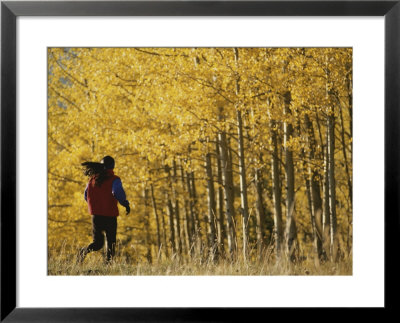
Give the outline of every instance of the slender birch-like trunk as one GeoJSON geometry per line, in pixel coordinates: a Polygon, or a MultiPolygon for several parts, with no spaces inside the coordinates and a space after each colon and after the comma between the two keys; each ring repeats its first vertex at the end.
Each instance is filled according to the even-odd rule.
{"type": "Polygon", "coordinates": [[[258,258],[261,260],[264,251],[265,245],[265,237],[264,235],[266,214],[265,213],[265,209],[263,201],[262,173],[260,169],[256,169],[255,174],[254,183],[256,191],[256,211],[257,215],[256,220],[257,247],[258,258]]]}
{"type": "MultiPolygon", "coordinates": [[[[257,239],[257,249],[258,259],[262,260],[266,244],[265,232],[266,228],[266,212],[263,195],[264,194],[263,179],[263,173],[261,168],[256,166],[254,169],[254,185],[256,200],[256,223],[255,228],[257,239]]],[[[259,163],[264,166],[263,155],[260,151],[257,161],[255,156],[253,160],[255,164],[259,163]]],[[[247,134],[248,138],[252,138],[257,131],[255,122],[252,125],[252,134],[248,130],[247,134]]],[[[250,107],[250,113],[254,121],[254,109],[250,107]]]]}
{"type": "Polygon", "coordinates": [[[273,152],[271,158],[271,166],[273,190],[274,216],[274,229],[275,249],[278,259],[281,255],[283,238],[282,209],[282,196],[280,175],[279,158],[279,153],[277,133],[276,127],[277,125],[275,121],[271,119],[270,123],[273,152]]]}
{"type": "Polygon", "coordinates": [[[189,175],[190,177],[191,188],[193,201],[193,206],[194,216],[196,227],[196,234],[198,238],[200,245],[202,241],[202,231],[200,222],[199,213],[197,210],[197,205],[198,203],[196,186],[195,179],[195,174],[193,170],[189,175]]]}
{"type": "Polygon", "coordinates": [[[169,257],[169,253],[167,239],[167,230],[165,220],[164,213],[162,212],[161,216],[161,220],[163,231],[163,241],[165,253],[166,258],[168,259],[169,257]]]}
{"type": "Polygon", "coordinates": [[[336,195],[335,172],[335,133],[334,135],[335,127],[335,120],[334,109],[328,116],[328,125],[327,123],[328,131],[328,138],[329,172],[329,198],[330,220],[330,234],[331,256],[331,260],[336,262],[337,258],[338,245],[337,236],[337,229],[336,206],[336,195]]]}
{"type": "MultiPolygon", "coordinates": [[[[248,204],[247,187],[246,170],[244,148],[243,121],[241,107],[242,104],[238,101],[236,105],[237,128],[238,138],[239,169],[240,181],[240,191],[241,203],[242,221],[243,239],[242,243],[243,249],[243,257],[245,261],[248,256],[248,248],[249,230],[248,226],[249,216],[248,204]]],[[[236,95],[239,96],[240,94],[240,76],[237,72],[235,83],[236,81],[236,95]]],[[[239,52],[238,48],[234,48],[234,52],[236,67],[238,67],[239,63],[239,52]]]]}
{"type": "Polygon", "coordinates": [[[175,228],[174,221],[174,214],[173,207],[170,196],[168,192],[166,192],[166,196],[165,196],[167,204],[167,212],[169,220],[170,235],[169,237],[171,245],[173,258],[174,257],[176,256],[176,250],[175,231],[174,226],[175,228]]]}
{"type": "Polygon", "coordinates": [[[234,225],[234,196],[232,174],[232,167],[228,153],[228,149],[225,131],[219,134],[220,152],[221,161],[222,169],[222,177],[224,189],[225,204],[227,223],[227,230],[228,246],[231,258],[235,258],[236,254],[236,235],[234,225]]]}
{"type": "MultiPolygon", "coordinates": [[[[287,255],[289,259],[293,259],[294,253],[295,242],[297,237],[297,233],[295,219],[294,215],[295,201],[295,181],[294,174],[293,153],[289,143],[293,135],[293,126],[291,122],[285,121],[284,124],[284,140],[285,162],[285,171],[287,187],[286,202],[286,217],[285,240],[287,255]]],[[[291,92],[286,92],[284,96],[284,112],[287,118],[291,115],[290,105],[291,101],[291,92]]]]}
{"type": "Polygon", "coordinates": [[[145,238],[145,243],[147,251],[146,254],[146,258],[148,262],[148,263],[152,263],[151,242],[150,225],[149,221],[148,202],[149,191],[147,187],[144,185],[143,190],[144,211],[144,218],[145,238]]]}
{"type": "Polygon", "coordinates": [[[241,112],[240,110],[237,110],[237,120],[238,140],[239,164],[240,186],[241,205],[242,217],[243,241],[243,256],[246,261],[248,254],[248,244],[249,230],[248,226],[249,216],[248,204],[247,185],[246,173],[245,158],[244,148],[243,129],[243,122],[241,112]]]}
{"type": "Polygon", "coordinates": [[[179,199],[176,187],[177,183],[177,168],[175,158],[173,161],[173,176],[171,181],[170,182],[171,187],[174,201],[174,210],[176,225],[176,234],[178,245],[178,254],[181,255],[182,253],[183,248],[182,243],[182,238],[180,220],[180,214],[179,199]]]}
{"type": "Polygon", "coordinates": [[[191,240],[191,245],[192,255],[195,250],[196,240],[196,233],[198,230],[197,223],[195,220],[194,198],[193,198],[191,181],[190,174],[189,172],[186,172],[186,181],[187,189],[189,196],[189,208],[191,227],[191,234],[190,232],[191,240]]]}
{"type": "Polygon", "coordinates": [[[317,156],[316,151],[316,142],[315,138],[313,124],[307,113],[305,116],[305,123],[307,131],[307,137],[309,145],[309,157],[308,170],[307,172],[310,179],[310,194],[311,204],[312,210],[311,210],[314,221],[314,243],[319,260],[322,256],[322,201],[321,197],[319,179],[318,181],[319,175],[317,171],[311,167],[311,163],[315,160],[317,156]]]}
{"type": "Polygon", "coordinates": [[[184,243],[185,248],[185,252],[189,255],[191,255],[192,247],[192,230],[191,226],[192,224],[191,222],[189,210],[188,211],[189,204],[188,200],[185,195],[189,196],[186,186],[184,172],[182,161],[180,161],[180,172],[181,182],[182,188],[184,192],[183,201],[183,207],[185,215],[184,220],[184,229],[185,245],[184,243]]]}
{"type": "Polygon", "coordinates": [[[218,251],[216,237],[215,219],[216,211],[215,192],[214,185],[212,169],[211,154],[207,152],[206,156],[205,165],[207,180],[208,204],[208,212],[209,234],[209,245],[212,258],[218,258],[218,251]]]}
{"type": "Polygon", "coordinates": [[[222,177],[222,173],[220,155],[220,151],[218,137],[217,135],[216,140],[216,165],[217,169],[218,197],[218,240],[219,250],[220,256],[225,257],[225,249],[226,233],[224,221],[224,197],[222,177]]]}
{"type": "Polygon", "coordinates": [[[326,127],[326,141],[324,147],[324,195],[323,218],[323,248],[326,255],[329,259],[331,254],[330,239],[330,222],[331,216],[330,217],[329,195],[329,189],[330,185],[329,180],[329,156],[328,152],[329,138],[329,129],[330,128],[326,127]]]}
{"type": "Polygon", "coordinates": [[[162,254],[160,252],[162,247],[161,242],[160,223],[157,207],[157,206],[154,193],[154,189],[153,184],[150,184],[151,199],[152,203],[153,211],[156,224],[157,240],[157,246],[158,248],[157,253],[158,255],[162,254]]]}

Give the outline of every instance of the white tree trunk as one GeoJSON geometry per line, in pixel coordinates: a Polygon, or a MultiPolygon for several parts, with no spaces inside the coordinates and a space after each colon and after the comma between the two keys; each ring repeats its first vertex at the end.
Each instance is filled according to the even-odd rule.
{"type": "Polygon", "coordinates": [[[216,231],[215,226],[216,222],[215,220],[216,210],[215,193],[213,177],[212,168],[211,158],[211,154],[207,152],[205,164],[207,180],[208,212],[209,234],[209,245],[212,258],[218,257],[218,253],[216,239],[216,231]]]}
{"type": "Polygon", "coordinates": [[[270,123],[271,131],[271,135],[273,150],[271,161],[271,166],[273,190],[274,216],[274,232],[275,246],[276,254],[278,258],[281,256],[283,237],[282,212],[282,199],[281,184],[280,175],[279,158],[278,156],[279,152],[277,134],[275,121],[271,120],[270,123]]]}
{"type": "MultiPolygon", "coordinates": [[[[293,127],[291,122],[285,121],[284,124],[284,134],[285,168],[286,181],[287,185],[286,208],[286,220],[285,239],[287,256],[292,260],[295,244],[294,246],[297,237],[296,226],[294,214],[295,200],[295,184],[294,171],[293,154],[292,150],[289,146],[289,142],[293,135],[293,127]]],[[[286,116],[290,116],[291,112],[290,108],[291,96],[290,92],[286,92],[284,97],[285,101],[284,111],[286,116]]]]}
{"type": "Polygon", "coordinates": [[[330,220],[330,233],[331,255],[331,259],[336,262],[338,244],[337,243],[337,235],[336,237],[337,230],[336,207],[336,196],[335,173],[335,137],[334,133],[335,127],[335,120],[334,111],[332,111],[332,114],[328,116],[328,144],[329,166],[329,198],[330,220]]]}
{"type": "Polygon", "coordinates": [[[249,231],[248,226],[249,217],[248,204],[247,187],[246,170],[244,154],[243,124],[242,119],[241,111],[237,109],[237,119],[238,141],[239,163],[240,185],[241,206],[242,216],[243,240],[243,256],[245,260],[247,259],[248,249],[248,235],[249,231]]]}
{"type": "Polygon", "coordinates": [[[236,257],[236,235],[234,225],[234,192],[232,184],[232,167],[228,153],[228,149],[227,144],[226,135],[224,132],[219,134],[219,144],[221,161],[222,171],[222,178],[223,182],[225,199],[225,203],[227,222],[227,234],[228,246],[230,253],[231,257],[236,257]]]}

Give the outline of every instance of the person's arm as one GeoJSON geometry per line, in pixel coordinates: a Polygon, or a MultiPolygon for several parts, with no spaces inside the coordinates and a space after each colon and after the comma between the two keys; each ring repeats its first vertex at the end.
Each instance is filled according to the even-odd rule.
{"type": "Polygon", "coordinates": [[[127,215],[130,211],[129,201],[126,200],[126,195],[124,189],[123,189],[121,180],[118,178],[114,180],[112,184],[112,193],[119,203],[126,208],[127,213],[127,215]]]}
{"type": "Polygon", "coordinates": [[[86,202],[87,200],[87,192],[89,183],[88,185],[87,183],[87,185],[84,192],[84,198],[86,202]]]}

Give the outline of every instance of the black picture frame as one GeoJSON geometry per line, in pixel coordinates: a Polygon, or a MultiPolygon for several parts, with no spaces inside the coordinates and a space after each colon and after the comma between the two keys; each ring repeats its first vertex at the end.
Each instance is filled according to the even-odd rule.
{"type": "MultiPolygon", "coordinates": [[[[266,315],[267,308],[90,308],[17,308],[16,261],[16,165],[17,161],[16,148],[16,45],[17,38],[16,19],[20,16],[385,16],[385,167],[384,171],[385,193],[385,304],[384,310],[396,310],[398,274],[391,270],[397,268],[396,259],[399,253],[396,240],[399,236],[400,223],[399,219],[400,141],[399,131],[400,109],[400,0],[388,1],[260,1],[69,1],[2,1],[1,6],[1,296],[1,322],[157,322],[200,322],[204,321],[221,322],[242,321],[242,316],[255,317],[266,315]]],[[[332,310],[327,309],[331,320],[335,315],[332,310]]],[[[284,314],[282,310],[275,309],[280,314],[284,314]]],[[[381,315],[381,309],[377,309],[381,315]]]]}

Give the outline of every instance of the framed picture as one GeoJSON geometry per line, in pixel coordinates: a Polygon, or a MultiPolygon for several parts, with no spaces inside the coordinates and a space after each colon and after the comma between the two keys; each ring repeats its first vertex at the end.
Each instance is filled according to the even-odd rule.
{"type": "Polygon", "coordinates": [[[145,1],[56,2],[4,1],[1,7],[1,85],[2,188],[1,207],[1,320],[8,322],[30,321],[78,322],[89,321],[236,321],[239,314],[252,315],[277,307],[378,307],[390,309],[395,305],[389,290],[399,281],[391,272],[398,233],[398,190],[399,26],[400,4],[396,1],[145,1]],[[99,191],[107,184],[114,197],[109,207],[98,208],[108,197],[99,191]],[[98,265],[104,256],[94,252],[102,247],[106,239],[105,265],[98,265]],[[109,232],[119,213],[117,239],[109,232]],[[86,214],[86,199],[92,219],[86,214]]]}

